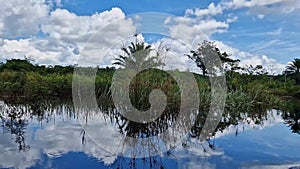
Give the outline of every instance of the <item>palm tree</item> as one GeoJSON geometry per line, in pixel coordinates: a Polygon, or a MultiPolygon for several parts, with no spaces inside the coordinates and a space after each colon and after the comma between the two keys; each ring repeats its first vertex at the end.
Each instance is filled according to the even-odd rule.
{"type": "Polygon", "coordinates": [[[295,58],[287,67],[286,65],[286,70],[283,72],[286,74],[291,75],[293,79],[295,79],[297,85],[300,85],[300,60],[299,58],[295,58]]]}
{"type": "MultiPolygon", "coordinates": [[[[124,67],[129,71],[123,71],[122,75],[120,74],[118,75],[119,79],[117,80],[122,80],[127,81],[128,77],[131,77],[132,73],[137,73],[147,69],[154,68],[164,65],[161,61],[159,57],[159,53],[151,49],[151,45],[147,45],[146,46],[144,42],[139,42],[138,43],[137,38],[135,43],[131,42],[131,45],[126,48],[126,47],[121,48],[121,50],[126,54],[124,55],[119,55],[119,57],[115,59],[114,65],[118,65],[124,67]]],[[[141,86],[139,82],[138,78],[135,78],[134,87],[133,85],[134,95],[134,103],[135,105],[139,105],[139,101],[138,94],[142,91],[138,88],[141,86]]]]}
{"type": "Polygon", "coordinates": [[[300,59],[296,58],[295,57],[294,61],[293,61],[287,66],[286,67],[286,71],[285,71],[287,74],[298,73],[300,72],[300,59]]]}
{"type": "Polygon", "coordinates": [[[151,45],[147,45],[146,46],[144,42],[137,42],[136,40],[136,43],[131,42],[131,45],[127,48],[123,47],[122,50],[125,54],[125,56],[123,55],[119,55],[119,57],[115,59],[117,61],[112,64],[122,66],[126,68],[132,69],[136,71],[139,71],[150,68],[153,68],[164,65],[160,60],[159,57],[159,53],[155,51],[151,49],[151,45]],[[151,52],[154,51],[155,54],[151,56],[151,52]]]}

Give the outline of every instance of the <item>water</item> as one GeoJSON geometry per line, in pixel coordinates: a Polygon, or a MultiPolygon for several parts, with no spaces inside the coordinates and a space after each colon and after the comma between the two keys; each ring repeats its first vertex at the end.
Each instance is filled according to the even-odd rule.
{"type": "MultiPolygon", "coordinates": [[[[61,104],[7,104],[1,101],[0,108],[1,125],[0,132],[0,168],[18,168],[22,169],[29,168],[33,169],[44,168],[66,169],[87,168],[91,169],[96,168],[214,168],[290,168],[296,166],[300,166],[300,148],[299,121],[300,113],[298,108],[291,109],[289,112],[278,110],[263,110],[262,112],[237,114],[235,113],[226,113],[214,136],[207,141],[201,142],[196,138],[189,136],[181,143],[174,147],[170,150],[159,155],[143,158],[131,158],[127,156],[121,156],[114,152],[110,152],[102,145],[114,144],[112,128],[118,129],[117,123],[119,116],[114,110],[101,112],[105,120],[100,122],[102,126],[102,131],[98,133],[106,144],[97,144],[97,139],[91,138],[87,132],[80,123],[80,113],[74,111],[73,107],[65,103],[61,104]]],[[[123,129],[123,134],[132,135],[136,134],[142,130],[133,131],[134,126],[129,130],[130,125],[126,123],[123,129]]],[[[95,121],[96,116],[89,116],[88,123],[92,126],[93,118],[95,121]]]]}

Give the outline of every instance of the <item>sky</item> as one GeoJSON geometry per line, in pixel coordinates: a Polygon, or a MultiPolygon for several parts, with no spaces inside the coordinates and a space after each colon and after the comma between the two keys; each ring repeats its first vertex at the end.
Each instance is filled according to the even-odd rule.
{"type": "Polygon", "coordinates": [[[166,58],[166,62],[172,68],[194,70],[198,69],[183,55],[188,53],[190,48],[196,49],[195,44],[201,43],[204,39],[213,41],[221,51],[229,53],[231,57],[240,59],[242,65],[262,65],[268,70],[270,74],[282,72],[287,64],[295,58],[299,58],[300,32],[300,0],[215,0],[211,1],[197,0],[184,1],[180,0],[129,0],[125,1],[117,0],[14,0],[7,1],[0,0],[0,61],[4,62],[6,59],[30,57],[37,64],[56,64],[65,65],[76,64],[85,60],[93,61],[98,60],[97,64],[104,65],[111,65],[113,56],[116,55],[120,46],[116,45],[120,40],[129,39],[136,33],[141,33],[139,40],[143,40],[155,47],[168,46],[172,49],[166,58]],[[99,56],[95,53],[110,53],[111,57],[99,56]],[[155,36],[148,35],[143,32],[155,32],[155,36]],[[99,50],[93,51],[95,45],[101,46],[99,50]],[[187,47],[183,44],[193,44],[187,47]],[[168,37],[157,35],[160,33],[168,37]]]}

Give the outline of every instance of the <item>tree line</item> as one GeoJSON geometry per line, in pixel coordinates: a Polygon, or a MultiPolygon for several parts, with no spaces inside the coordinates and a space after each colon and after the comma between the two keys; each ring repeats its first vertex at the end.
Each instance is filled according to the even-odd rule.
{"type": "MultiPolygon", "coordinates": [[[[209,107],[210,99],[210,87],[209,76],[217,76],[216,71],[221,69],[226,77],[228,91],[227,98],[227,108],[230,109],[240,110],[255,106],[255,104],[262,104],[274,106],[279,104],[281,100],[285,100],[289,98],[300,98],[300,75],[299,71],[300,65],[300,59],[295,59],[287,66],[285,71],[279,75],[270,75],[262,65],[243,67],[240,66],[240,60],[230,58],[231,55],[225,52],[221,52],[213,42],[205,41],[195,50],[191,51],[184,56],[194,61],[203,74],[194,74],[199,87],[201,102],[206,104],[201,104],[203,108],[209,107]],[[220,62],[212,59],[212,55],[217,56],[214,58],[219,58],[220,62]]],[[[0,97],[7,99],[33,100],[37,99],[72,98],[72,83],[73,73],[76,65],[63,66],[59,65],[51,66],[39,65],[31,63],[30,59],[25,58],[23,59],[12,59],[0,64],[0,97]]],[[[147,107],[147,99],[152,89],[156,88],[160,88],[171,93],[169,100],[178,103],[180,92],[176,83],[168,73],[162,73],[157,67],[164,65],[160,59],[159,53],[154,50],[151,45],[147,45],[143,42],[136,41],[127,47],[122,48],[124,55],[120,55],[116,57],[114,64],[120,66],[120,69],[132,69],[137,71],[143,69],[131,83],[130,88],[132,91],[131,99],[140,101],[135,101],[137,105],[142,105],[147,107]]],[[[111,93],[110,88],[112,82],[112,78],[116,69],[115,67],[107,67],[105,68],[97,68],[97,73],[95,83],[96,96],[100,98],[110,98],[111,93]]],[[[166,70],[175,72],[179,70],[166,70]]]]}

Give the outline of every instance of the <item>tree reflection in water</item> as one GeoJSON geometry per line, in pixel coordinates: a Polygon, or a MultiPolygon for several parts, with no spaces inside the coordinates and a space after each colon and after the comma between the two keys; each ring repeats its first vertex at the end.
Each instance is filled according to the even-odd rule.
{"type": "MultiPolygon", "coordinates": [[[[62,112],[61,109],[66,109],[72,110],[64,104],[53,104],[49,102],[35,102],[34,104],[22,103],[16,103],[10,100],[10,101],[6,103],[2,102],[0,106],[0,116],[2,128],[4,133],[10,133],[12,137],[18,145],[19,151],[27,151],[30,149],[30,145],[27,145],[26,140],[26,128],[30,120],[35,120],[39,121],[42,126],[42,121],[49,122],[54,117],[53,121],[55,122],[55,112],[62,112]]],[[[66,111],[69,112],[71,111],[66,111]]]]}
{"type": "Polygon", "coordinates": [[[28,145],[26,145],[25,138],[25,132],[28,118],[27,120],[24,116],[28,113],[26,108],[25,110],[24,107],[20,105],[2,105],[0,111],[1,111],[1,115],[0,115],[2,122],[3,132],[8,133],[10,133],[13,138],[15,138],[15,141],[18,145],[19,151],[26,151],[31,147],[28,145]]]}
{"type": "Polygon", "coordinates": [[[283,114],[283,119],[285,120],[285,124],[290,127],[290,130],[294,133],[300,134],[300,108],[299,103],[297,104],[295,104],[289,108],[289,111],[285,111],[283,114]]]}
{"type": "MultiPolygon", "coordinates": [[[[55,102],[37,102],[33,104],[23,103],[13,103],[7,102],[0,105],[0,115],[2,128],[4,133],[10,133],[16,144],[18,145],[19,151],[27,151],[31,148],[26,142],[26,128],[30,121],[31,120],[37,120],[41,124],[51,122],[55,123],[55,119],[61,116],[63,112],[71,119],[78,119],[81,114],[86,114],[87,125],[93,117],[88,114],[89,110],[85,109],[81,112],[74,112],[73,105],[68,102],[55,102]]],[[[112,106],[106,106],[101,107],[101,112],[95,112],[98,114],[103,115],[105,122],[113,124],[117,131],[123,135],[130,137],[138,138],[155,137],[169,128],[176,119],[176,110],[171,109],[167,109],[161,117],[152,122],[141,124],[130,121],[125,118],[112,106]]],[[[258,111],[254,110],[246,113],[225,111],[219,124],[211,138],[207,138],[208,147],[203,147],[203,152],[210,152],[206,149],[208,148],[214,151],[215,147],[214,137],[217,132],[222,132],[230,126],[236,126],[240,124],[246,124],[253,123],[257,126],[264,126],[269,117],[268,111],[265,109],[261,109],[258,111]]],[[[286,111],[282,111],[282,117],[287,125],[291,130],[294,133],[300,134],[300,129],[299,124],[300,120],[300,111],[299,107],[295,106],[286,111]]],[[[142,167],[136,161],[137,159],[134,154],[136,150],[136,144],[142,144],[137,142],[127,142],[125,138],[124,143],[127,146],[131,146],[133,153],[131,158],[123,157],[119,156],[113,165],[116,167],[125,166],[131,166],[131,168],[142,167]]],[[[186,140],[192,139],[198,139],[206,118],[206,113],[199,113],[194,124],[187,137],[186,140]]],[[[143,166],[147,166],[151,168],[164,168],[164,165],[161,156],[154,156],[147,158],[142,158],[143,166]]],[[[88,144],[88,136],[83,128],[78,135],[80,140],[83,145],[88,144]]],[[[172,155],[174,147],[170,147],[170,150],[164,154],[171,157],[172,155]]],[[[156,143],[150,144],[145,147],[150,148],[156,148],[159,146],[156,143]]],[[[189,141],[185,141],[179,146],[188,147],[189,141]]],[[[184,127],[186,120],[182,120],[182,127],[184,127]]],[[[166,138],[163,143],[170,141],[170,138],[166,138]]],[[[236,129],[236,136],[240,132],[236,129]]],[[[137,151],[149,151],[140,149],[137,151]]]]}

